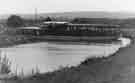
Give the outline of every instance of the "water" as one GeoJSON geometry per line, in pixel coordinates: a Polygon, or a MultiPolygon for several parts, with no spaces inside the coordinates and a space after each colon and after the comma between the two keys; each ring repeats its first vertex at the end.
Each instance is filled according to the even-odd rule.
{"type": "Polygon", "coordinates": [[[19,45],[8,48],[1,48],[2,53],[1,56],[2,56],[6,55],[12,63],[11,67],[12,73],[16,73],[17,75],[21,75],[23,71],[24,76],[26,76],[31,75],[33,70],[36,71],[37,69],[41,72],[40,73],[50,72],[59,69],[60,67],[64,67],[69,66],[67,67],[76,66],[86,59],[86,58],[95,57],[109,56],[109,55],[114,53],[119,50],[120,47],[124,47],[128,45],[130,42],[130,40],[129,39],[121,38],[119,39],[123,41],[121,43],[103,44],[78,44],[59,42],[45,42],[39,43],[27,44],[19,45]]]}

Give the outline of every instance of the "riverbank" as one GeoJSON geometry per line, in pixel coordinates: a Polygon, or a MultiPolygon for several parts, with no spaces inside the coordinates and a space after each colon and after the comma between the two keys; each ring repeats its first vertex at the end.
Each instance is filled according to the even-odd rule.
{"type": "Polygon", "coordinates": [[[66,44],[70,43],[74,43],[74,44],[78,43],[83,44],[98,43],[101,44],[99,43],[104,44],[108,44],[116,42],[116,43],[119,42],[120,42],[120,40],[114,39],[108,39],[108,37],[100,37],[102,38],[94,37],[96,38],[92,37],[93,38],[89,37],[74,37],[66,36],[68,37],[63,36],[59,37],[60,36],[35,36],[19,35],[15,35],[1,34],[0,37],[0,48],[13,46],[21,44],[37,43],[38,42],[47,42],[45,41],[50,42],[54,42],[58,43],[61,42],[65,42],[66,44]]]}
{"type": "Polygon", "coordinates": [[[135,62],[134,57],[135,59],[134,54],[135,44],[133,44],[125,48],[121,48],[120,51],[119,51],[113,55],[109,57],[97,58],[88,59],[83,62],[78,66],[77,67],[65,68],[61,68],[61,69],[56,71],[43,74],[37,74],[31,77],[29,77],[22,79],[15,77],[10,80],[8,80],[5,82],[16,83],[20,82],[27,83],[31,82],[34,83],[38,83],[36,82],[42,83],[46,82],[47,83],[77,83],[75,82],[80,83],[99,83],[103,82],[112,83],[130,83],[134,82],[134,65],[135,67],[134,60],[135,62]]]}

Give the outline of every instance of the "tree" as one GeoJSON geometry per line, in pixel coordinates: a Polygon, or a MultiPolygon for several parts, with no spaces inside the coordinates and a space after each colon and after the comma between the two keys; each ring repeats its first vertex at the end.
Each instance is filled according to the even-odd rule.
{"type": "Polygon", "coordinates": [[[75,18],[70,22],[73,23],[78,23],[80,21],[79,18],[75,18]]]}
{"type": "Polygon", "coordinates": [[[48,17],[44,20],[47,21],[51,21],[53,20],[49,17],[48,17]]]}
{"type": "Polygon", "coordinates": [[[7,20],[7,25],[10,27],[20,27],[24,25],[23,19],[19,16],[15,15],[11,15],[7,20]]]}

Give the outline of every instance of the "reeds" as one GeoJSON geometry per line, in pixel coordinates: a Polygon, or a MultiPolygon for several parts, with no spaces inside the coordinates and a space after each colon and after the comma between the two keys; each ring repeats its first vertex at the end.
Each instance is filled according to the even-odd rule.
{"type": "Polygon", "coordinates": [[[11,72],[10,66],[11,68],[11,63],[5,53],[3,57],[1,55],[0,58],[0,74],[7,74],[11,72]]]}
{"type": "MultiPolygon", "coordinates": [[[[40,70],[37,65],[36,67],[32,68],[28,75],[26,74],[23,68],[22,68],[20,72],[16,73],[17,78],[22,79],[26,79],[32,76],[36,76],[40,74],[40,70]]],[[[16,69],[16,71],[17,71],[17,70],[16,69]]]]}

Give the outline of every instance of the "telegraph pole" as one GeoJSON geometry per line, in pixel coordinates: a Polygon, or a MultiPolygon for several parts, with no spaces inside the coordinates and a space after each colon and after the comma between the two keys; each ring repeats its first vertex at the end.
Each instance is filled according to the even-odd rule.
{"type": "Polygon", "coordinates": [[[37,23],[37,17],[38,19],[37,14],[37,8],[35,8],[35,23],[37,23]]]}

